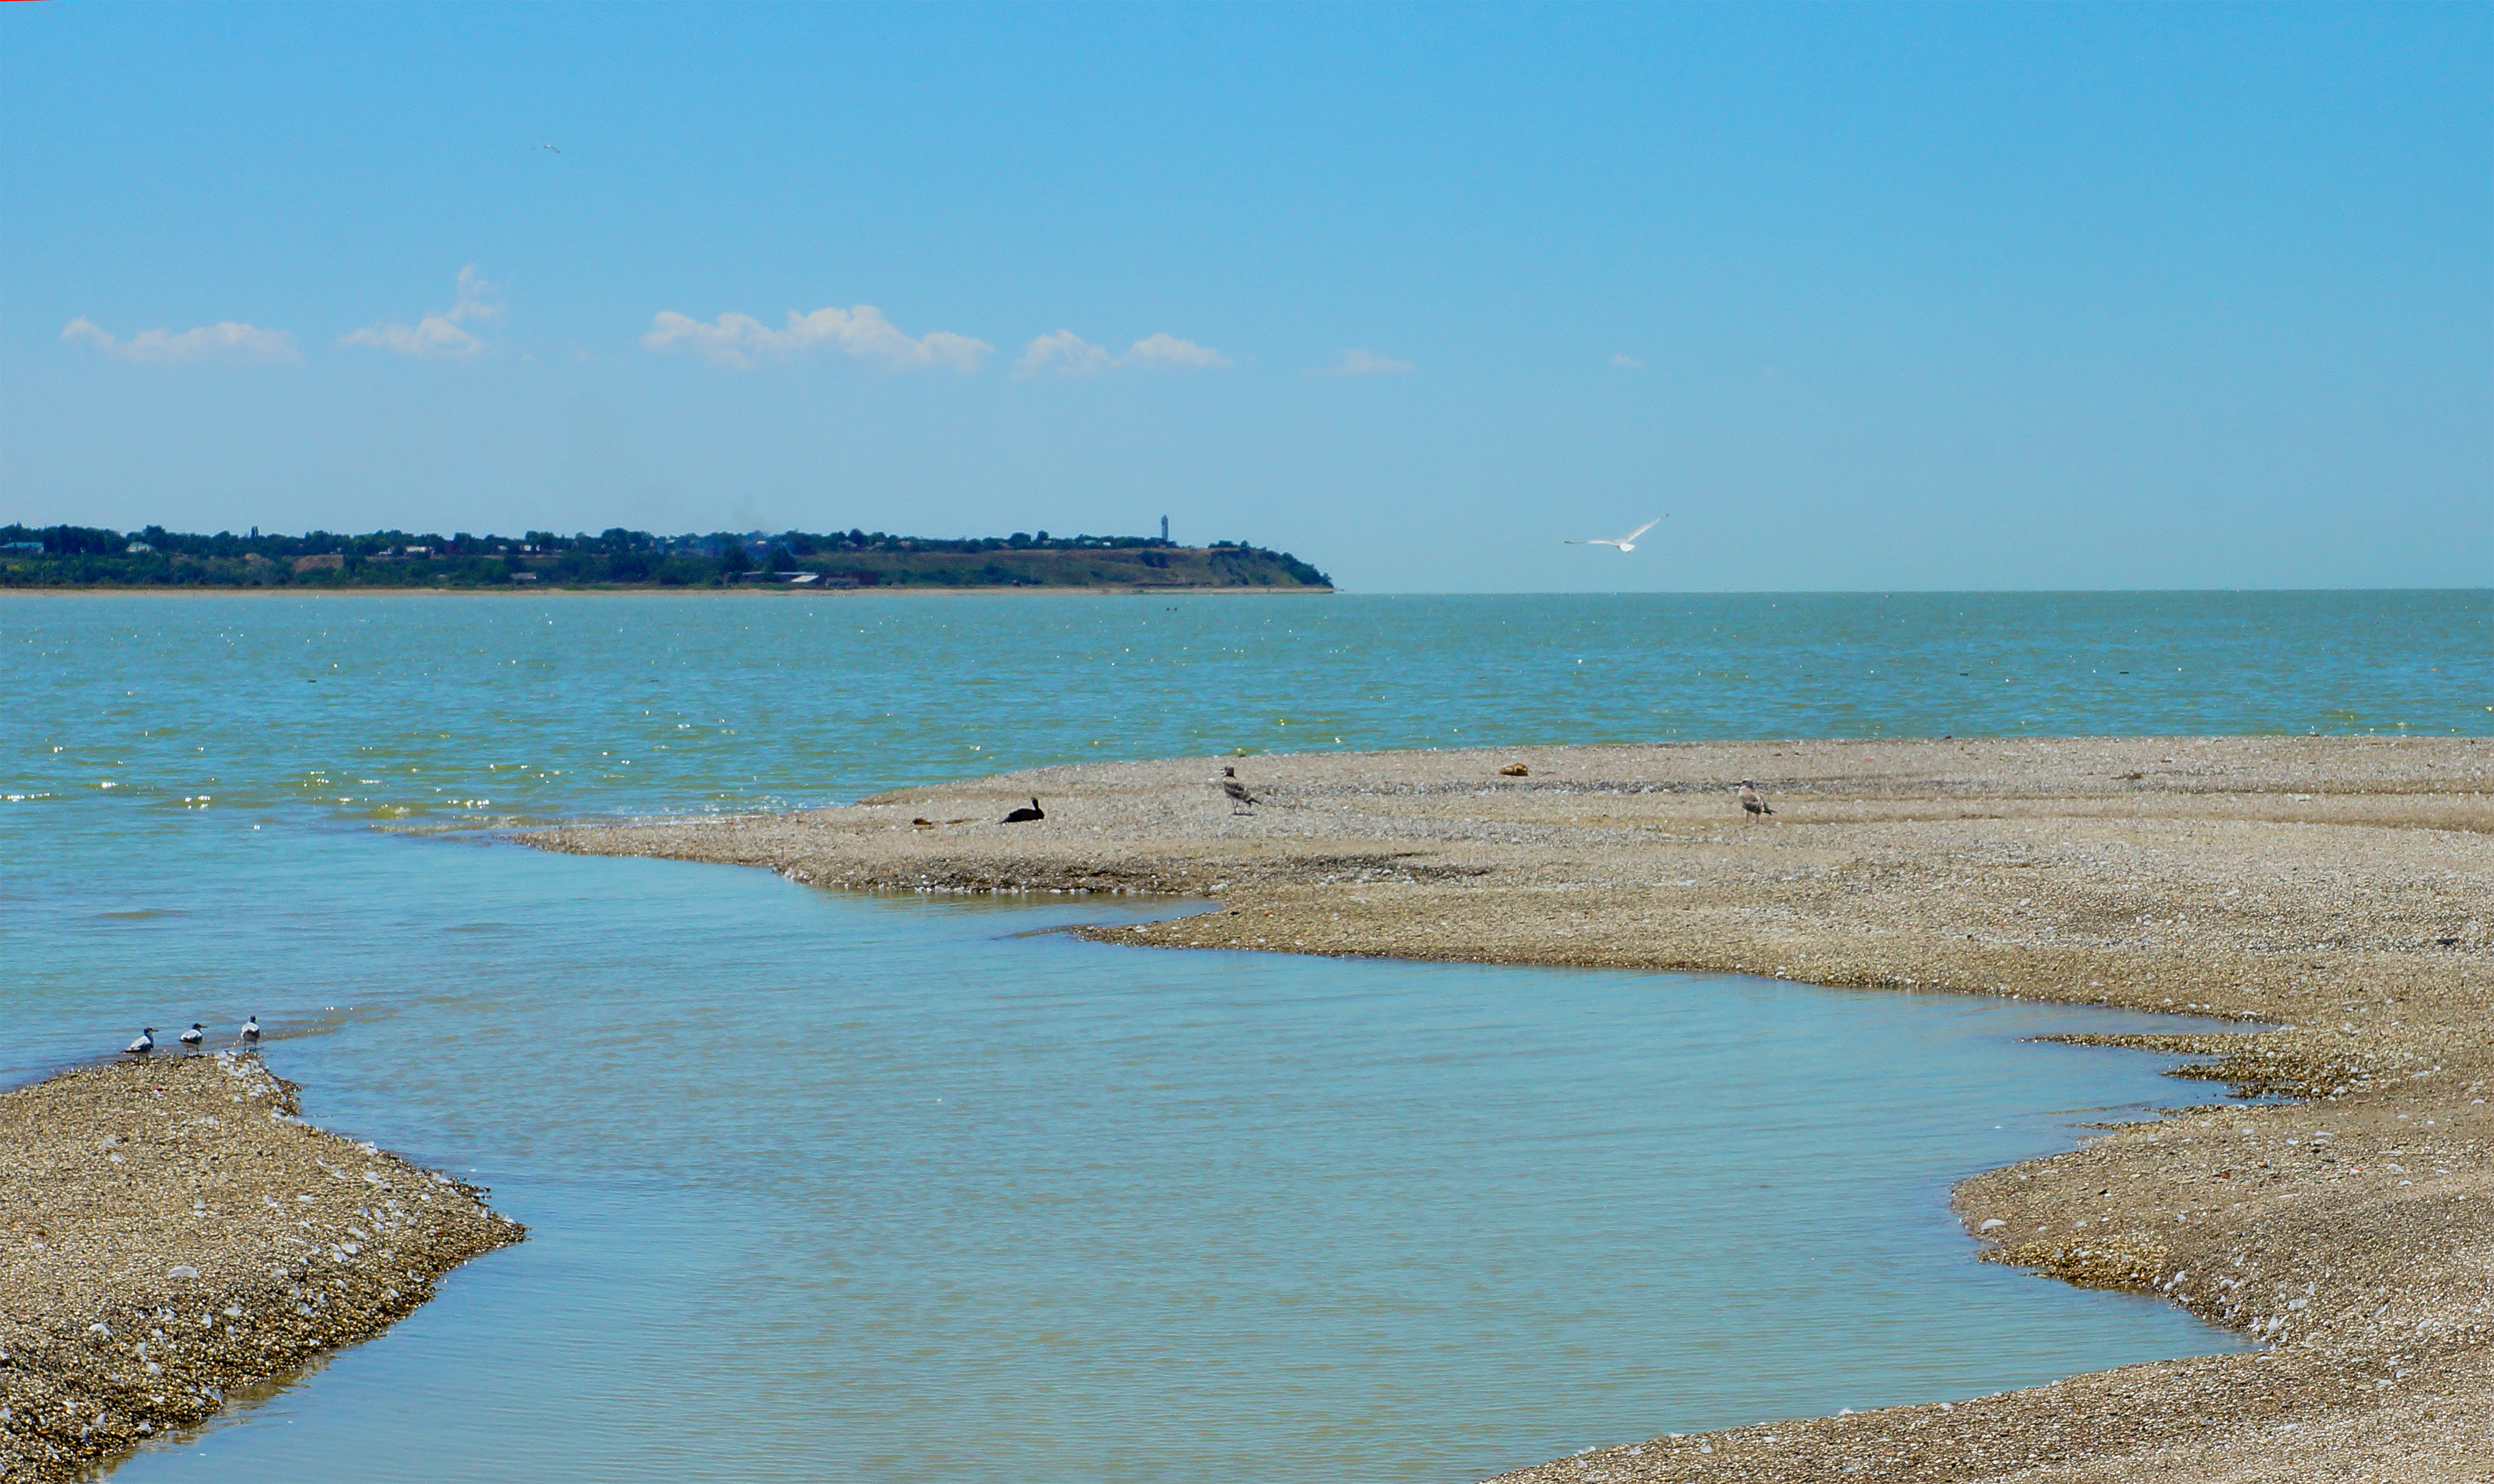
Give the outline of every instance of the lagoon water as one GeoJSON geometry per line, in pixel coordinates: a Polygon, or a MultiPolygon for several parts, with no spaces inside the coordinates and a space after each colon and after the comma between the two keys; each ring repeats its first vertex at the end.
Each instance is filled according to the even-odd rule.
{"type": "Polygon", "coordinates": [[[2169,1308],[1978,1265],[1945,1200],[1955,1177],[2075,1141],[2082,1123],[2206,1096],[2141,1055],[2018,1042],[2135,1017],[1949,997],[1839,992],[1755,980],[1187,954],[1077,943],[1046,929],[1187,904],[841,897],[729,867],[543,856],[498,840],[491,825],[593,814],[834,802],[902,784],[1077,759],[1265,750],[1789,735],[2487,730],[2485,593],[1793,598],[1186,598],[804,595],[1,598],[0,1075],[22,1081],[158,1026],[262,1017],[269,1060],[319,1121],[485,1182],[532,1238],[465,1268],[396,1329],[116,1469],[117,1480],[368,1479],[1462,1480],[1587,1445],[1762,1418],[1969,1394],[2235,1342],[2169,1308]]]}

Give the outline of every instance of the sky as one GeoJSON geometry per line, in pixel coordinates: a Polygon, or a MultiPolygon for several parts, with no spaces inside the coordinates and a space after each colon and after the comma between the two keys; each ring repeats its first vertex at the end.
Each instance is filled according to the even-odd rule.
{"type": "Polygon", "coordinates": [[[2494,6],[133,6],[44,0],[0,15],[0,521],[209,530],[867,529],[943,536],[1041,530],[1239,540],[1293,551],[1358,591],[2494,587],[2494,6]],[[1564,543],[1668,513],[1631,554],[1564,543]]]}

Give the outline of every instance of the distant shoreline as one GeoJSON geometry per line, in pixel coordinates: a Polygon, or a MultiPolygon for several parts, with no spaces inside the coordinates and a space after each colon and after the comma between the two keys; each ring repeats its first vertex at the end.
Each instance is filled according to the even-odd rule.
{"type": "Polygon", "coordinates": [[[361,585],[352,587],[151,586],[103,585],[0,588],[0,599],[12,596],[122,595],[144,597],[260,596],[292,598],[425,596],[511,598],[548,595],[774,596],[836,596],[842,598],[884,596],[1272,596],[1339,595],[1341,589],[1316,586],[1260,587],[1001,586],[897,585],[851,588],[749,584],[716,588],[623,585],[469,587],[410,586],[397,588],[361,585]]]}
{"type": "Polygon", "coordinates": [[[493,589],[507,587],[708,589],[798,586],[834,590],[879,588],[1178,590],[1331,587],[1327,574],[1289,553],[1231,540],[1183,547],[1162,536],[1037,535],[928,537],[861,530],[658,534],[614,527],[595,536],[531,530],[519,537],[402,531],[216,534],[172,531],[156,525],[126,533],[105,528],[0,526],[0,588],[128,588],[493,589]]]}

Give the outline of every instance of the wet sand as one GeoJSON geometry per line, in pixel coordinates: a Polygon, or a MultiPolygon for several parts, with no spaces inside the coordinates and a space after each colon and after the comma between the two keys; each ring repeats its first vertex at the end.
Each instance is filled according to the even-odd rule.
{"type": "Polygon", "coordinates": [[[2274,1029],[2113,1039],[2182,1055],[2230,1092],[2289,1094],[2285,1105],[2228,1105],[2218,1086],[2177,1081],[2175,1116],[2106,1131],[2080,1150],[1967,1178],[1955,1203],[1985,1256],[2075,1283],[2152,1292],[2266,1343],[2263,1351],[2131,1367],[1992,1397],[1648,1440],[1522,1469],[1501,1484],[1688,1480],[2431,1480],[2494,1477],[2494,1177],[2485,1089],[2494,1063],[2494,741],[2279,738],[1781,742],[1193,759],[1057,768],[877,797],[851,807],[779,816],[713,816],[548,830],[526,836],[545,849],[751,863],[825,888],[921,892],[1141,892],[1212,897],[1218,911],[1092,936],[1137,945],[1760,974],[1830,984],[1914,987],[2236,1017],[2274,1029]],[[1211,781],[1228,763],[1262,802],[1234,806],[1211,781]],[[1775,815],[1747,817],[1733,794],[1754,777],[1775,815]],[[1046,821],[996,822],[1036,793],[1046,821]]]}
{"type": "Polygon", "coordinates": [[[0,1095],[0,1481],[78,1479],[150,1437],[202,1423],[238,1388],[283,1377],[319,1353],[372,1337],[429,1297],[441,1276],[467,1259],[523,1238],[524,1228],[482,1205],[482,1191],[301,1121],[295,1087],[268,1073],[256,1054],[159,1055],[72,1072],[0,1095]]]}

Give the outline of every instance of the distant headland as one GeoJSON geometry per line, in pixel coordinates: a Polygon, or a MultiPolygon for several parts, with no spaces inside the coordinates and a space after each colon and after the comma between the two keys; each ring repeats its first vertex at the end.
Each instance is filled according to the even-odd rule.
{"type": "Polygon", "coordinates": [[[0,526],[0,588],[193,589],[684,589],[766,586],[799,589],[1061,589],[1330,591],[1330,577],[1292,555],[1231,540],[1194,548],[1172,543],[1162,536],[1052,536],[1045,530],[1000,537],[930,538],[866,531],[719,532],[664,536],[614,527],[596,535],[532,530],[515,537],[382,530],[360,534],[184,533],[151,526],[136,531],[67,526],[0,526]]]}

